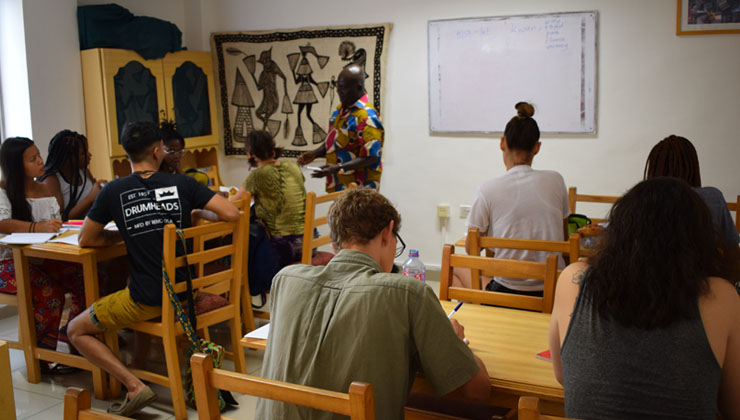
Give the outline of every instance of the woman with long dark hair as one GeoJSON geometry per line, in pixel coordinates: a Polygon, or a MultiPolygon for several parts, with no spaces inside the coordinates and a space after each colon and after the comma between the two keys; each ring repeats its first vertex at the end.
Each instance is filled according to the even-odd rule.
{"type": "Polygon", "coordinates": [[[740,419],[740,400],[736,397],[740,384],[740,298],[729,280],[734,281],[738,262],[715,231],[710,213],[700,196],[685,182],[677,178],[660,177],[641,182],[624,195],[613,207],[595,256],[588,261],[571,264],[562,273],[558,281],[550,329],[550,347],[555,375],[565,388],[565,417],[592,419],[669,418],[715,419],[718,409],[726,419],[740,419]]]}
{"type": "MultiPolygon", "coordinates": [[[[34,180],[44,174],[44,164],[38,149],[29,138],[13,137],[5,140],[0,147],[0,169],[2,173],[2,180],[0,184],[0,233],[7,234],[18,232],[57,232],[61,228],[60,207],[54,195],[47,186],[34,180]]],[[[33,260],[29,265],[31,290],[38,347],[56,349],[57,339],[66,340],[66,333],[58,330],[65,299],[65,293],[72,293],[70,320],[86,307],[83,286],[82,274],[79,265],[58,261],[44,260],[40,262],[33,260]]],[[[13,257],[11,248],[0,246],[0,292],[13,294],[17,292],[13,257]]],[[[48,365],[42,364],[42,370],[48,369],[48,365]]]]}
{"type": "Polygon", "coordinates": [[[62,220],[77,219],[83,219],[106,180],[96,180],[92,175],[89,169],[91,155],[88,148],[88,143],[85,136],[70,130],[62,130],[51,139],[48,149],[48,155],[43,174],[38,180],[48,186],[53,194],[57,199],[62,210],[61,215],[62,220]]]}

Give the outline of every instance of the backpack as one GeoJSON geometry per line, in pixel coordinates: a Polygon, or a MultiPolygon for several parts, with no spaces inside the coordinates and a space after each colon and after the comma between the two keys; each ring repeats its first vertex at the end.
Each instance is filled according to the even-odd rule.
{"type": "Polygon", "coordinates": [[[253,296],[262,295],[270,290],[273,278],[281,268],[279,260],[279,256],[273,245],[268,232],[263,223],[252,211],[250,215],[248,269],[248,275],[250,294],[253,296]]]}
{"type": "Polygon", "coordinates": [[[577,233],[578,229],[584,226],[588,225],[592,223],[591,219],[584,215],[580,214],[570,214],[568,217],[568,235],[575,233],[577,233]]]}

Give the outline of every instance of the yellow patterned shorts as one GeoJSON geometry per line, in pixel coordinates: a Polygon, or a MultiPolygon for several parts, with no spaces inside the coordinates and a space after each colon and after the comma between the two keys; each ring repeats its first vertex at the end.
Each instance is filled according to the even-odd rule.
{"type": "Polygon", "coordinates": [[[99,328],[103,330],[116,330],[128,327],[138,322],[161,316],[161,307],[144,305],[134,302],[130,295],[129,289],[125,288],[104,297],[96,301],[90,308],[90,315],[94,324],[99,328]]]}

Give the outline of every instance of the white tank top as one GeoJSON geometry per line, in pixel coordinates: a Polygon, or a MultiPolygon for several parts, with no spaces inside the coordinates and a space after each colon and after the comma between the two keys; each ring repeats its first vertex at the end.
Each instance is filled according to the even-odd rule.
{"type": "MultiPolygon", "coordinates": [[[[64,208],[66,209],[71,199],[71,186],[69,182],[62,176],[61,172],[57,172],[56,175],[57,179],[59,180],[61,192],[63,196],[63,200],[64,208]]],[[[80,171],[80,175],[84,180],[83,184],[78,186],[77,196],[78,196],[77,203],[91,192],[94,182],[90,179],[85,179],[85,175],[83,171],[80,171]]]]}

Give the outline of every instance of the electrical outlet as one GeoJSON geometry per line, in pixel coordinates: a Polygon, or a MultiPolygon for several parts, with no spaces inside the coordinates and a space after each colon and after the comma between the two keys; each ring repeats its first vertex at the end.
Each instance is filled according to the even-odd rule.
{"type": "Polygon", "coordinates": [[[445,203],[441,203],[437,205],[437,214],[439,218],[449,218],[450,216],[450,205],[445,203]]]}
{"type": "Polygon", "coordinates": [[[470,213],[472,205],[460,205],[459,208],[459,218],[462,219],[467,219],[467,218],[470,213]]]}

